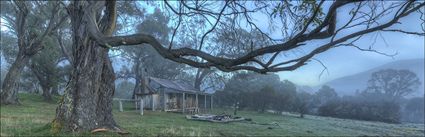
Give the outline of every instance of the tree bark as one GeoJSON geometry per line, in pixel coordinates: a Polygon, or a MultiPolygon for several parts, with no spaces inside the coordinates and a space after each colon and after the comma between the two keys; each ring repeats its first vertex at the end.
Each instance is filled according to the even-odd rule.
{"type": "MultiPolygon", "coordinates": [[[[88,131],[99,128],[104,128],[115,131],[121,131],[114,119],[112,113],[112,99],[115,89],[114,83],[115,77],[111,62],[108,56],[108,49],[100,47],[97,42],[90,39],[87,30],[89,29],[84,19],[90,11],[94,12],[95,11],[88,8],[86,2],[78,1],[74,1],[68,8],[68,13],[70,14],[73,33],[73,45],[72,49],[73,59],[71,77],[60,103],[56,110],[56,116],[52,123],[52,132],[67,131],[77,132],[84,131],[88,131]]],[[[112,35],[112,28],[108,27],[109,22],[102,19],[100,22],[99,28],[107,35],[112,35]]],[[[110,8],[107,3],[105,7],[110,8]]],[[[111,13],[105,13],[106,15],[111,13]]]]}
{"type": "Polygon", "coordinates": [[[76,49],[80,52],[76,52],[74,57],[75,61],[73,68],[71,79],[68,86],[67,86],[62,100],[56,111],[56,117],[53,123],[53,128],[55,131],[62,130],[75,132],[92,130],[98,128],[105,128],[113,130],[117,130],[119,128],[113,118],[112,111],[112,97],[115,90],[114,84],[115,78],[112,66],[108,56],[108,50],[95,45],[96,43],[92,41],[87,43],[76,42],[82,40],[78,38],[75,42],[76,49]]]}
{"type": "Polygon", "coordinates": [[[19,79],[22,71],[25,66],[29,60],[29,56],[27,56],[24,52],[20,50],[17,56],[15,61],[10,68],[2,84],[1,100],[1,104],[20,104],[17,94],[18,93],[18,89],[19,79]]]}

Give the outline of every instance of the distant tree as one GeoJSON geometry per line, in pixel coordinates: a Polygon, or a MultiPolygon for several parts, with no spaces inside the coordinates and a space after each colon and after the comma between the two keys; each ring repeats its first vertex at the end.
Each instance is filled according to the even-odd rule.
{"type": "Polygon", "coordinates": [[[252,91],[252,96],[253,100],[251,100],[253,108],[256,110],[257,110],[262,113],[264,113],[266,109],[270,109],[272,105],[272,104],[276,98],[276,92],[274,88],[269,85],[266,85],[262,87],[261,90],[253,92],[252,91]]]}
{"type": "Polygon", "coordinates": [[[30,93],[34,93],[37,94],[41,93],[42,89],[40,89],[40,84],[36,77],[29,67],[25,67],[23,70],[23,71],[20,78],[19,77],[18,87],[18,91],[30,93]]]}
{"type": "Polygon", "coordinates": [[[408,99],[405,105],[404,106],[402,120],[407,122],[424,123],[424,102],[425,102],[424,97],[417,97],[409,99],[408,99]]]}
{"type": "Polygon", "coordinates": [[[214,99],[215,104],[219,106],[220,107],[230,107],[232,103],[235,104],[238,100],[236,92],[229,92],[222,90],[217,90],[214,94],[215,98],[214,96],[215,101],[214,99]]]}
{"type": "Polygon", "coordinates": [[[313,97],[314,107],[319,107],[329,101],[337,98],[338,96],[334,89],[327,85],[323,85],[314,95],[313,97]]]}
{"type": "Polygon", "coordinates": [[[368,82],[368,86],[367,87],[366,92],[379,93],[383,93],[389,96],[390,97],[397,99],[405,96],[416,91],[419,85],[421,84],[419,79],[415,73],[408,70],[399,70],[389,69],[385,69],[372,73],[371,77],[368,82]]]}
{"type": "Polygon", "coordinates": [[[60,68],[57,64],[65,58],[61,58],[62,54],[61,53],[58,45],[55,39],[49,38],[47,38],[45,44],[45,48],[31,58],[28,66],[39,82],[38,82],[40,85],[43,91],[42,95],[46,101],[51,101],[52,99],[52,92],[58,91],[57,90],[57,88],[56,88],[61,81],[59,75],[60,68]]]}
{"type": "Polygon", "coordinates": [[[346,96],[342,98],[329,101],[319,107],[318,112],[319,115],[343,118],[354,119],[366,120],[373,121],[379,121],[391,123],[399,123],[401,117],[400,104],[392,99],[381,93],[371,93],[363,92],[365,93],[358,94],[354,96],[346,96]]]}
{"type": "Polygon", "coordinates": [[[126,80],[122,81],[124,82],[118,83],[116,90],[116,94],[115,92],[114,97],[121,98],[132,98],[133,91],[132,93],[135,84],[126,80]]]}
{"type": "Polygon", "coordinates": [[[262,87],[268,86],[273,88],[275,92],[280,94],[283,90],[283,84],[280,80],[278,75],[274,74],[270,74],[266,75],[249,72],[239,72],[241,73],[234,74],[225,84],[223,91],[219,95],[227,95],[225,96],[220,96],[217,98],[231,98],[227,96],[232,96],[230,101],[226,99],[220,100],[227,106],[231,106],[235,103],[239,101],[241,109],[246,108],[254,108],[254,105],[258,105],[254,100],[255,94],[256,94],[264,88],[262,87]],[[227,100],[232,102],[223,102],[223,101],[227,100]],[[221,94],[225,92],[227,94],[221,94]]]}
{"type": "Polygon", "coordinates": [[[315,95],[317,95],[318,96],[326,99],[327,98],[333,98],[338,96],[334,89],[327,85],[325,85],[321,87],[315,95]]]}
{"type": "Polygon", "coordinates": [[[284,111],[291,111],[291,108],[294,104],[296,100],[297,96],[297,92],[296,85],[290,81],[286,80],[284,80],[281,85],[277,88],[276,95],[274,100],[273,107],[274,109],[281,112],[284,111]]]}
{"type": "Polygon", "coordinates": [[[296,100],[293,106],[293,109],[294,111],[299,113],[301,118],[304,118],[304,114],[305,114],[309,112],[309,107],[310,109],[309,105],[311,104],[312,99],[312,95],[306,92],[298,92],[296,98],[296,100]]]}

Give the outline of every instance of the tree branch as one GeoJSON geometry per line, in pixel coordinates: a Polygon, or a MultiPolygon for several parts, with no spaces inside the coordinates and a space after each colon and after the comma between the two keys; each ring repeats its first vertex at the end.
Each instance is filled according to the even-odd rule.
{"type": "MultiPolygon", "coordinates": [[[[215,67],[223,71],[248,70],[261,73],[293,70],[306,64],[306,62],[314,56],[328,50],[336,45],[356,37],[373,32],[385,29],[396,23],[399,19],[424,6],[425,3],[422,3],[417,6],[413,7],[410,6],[412,2],[410,2],[401,10],[400,14],[393,19],[380,25],[355,32],[323,45],[315,49],[308,54],[299,58],[288,61],[271,66],[268,66],[263,63],[258,63],[264,68],[258,68],[254,66],[242,65],[250,61],[259,62],[254,58],[269,53],[273,53],[291,50],[301,46],[303,42],[315,39],[323,39],[331,37],[335,34],[336,26],[336,18],[337,14],[336,11],[338,8],[356,1],[336,1],[331,6],[325,19],[322,24],[317,27],[307,34],[300,33],[286,42],[267,46],[253,50],[241,57],[235,58],[231,58],[217,57],[199,50],[189,48],[169,49],[162,46],[153,36],[145,34],[136,34],[125,36],[111,36],[113,37],[104,36],[98,29],[93,15],[88,14],[83,18],[87,21],[90,37],[97,41],[101,46],[108,47],[113,47],[125,45],[149,44],[162,56],[173,61],[187,64],[194,67],[203,68],[215,67]],[[203,59],[208,62],[198,62],[186,57],[198,57],[203,59]],[[292,65],[281,67],[278,66],[290,64],[292,65]],[[326,30],[322,31],[320,30],[327,26],[326,30]]],[[[272,63],[266,63],[270,65],[272,63]]]]}

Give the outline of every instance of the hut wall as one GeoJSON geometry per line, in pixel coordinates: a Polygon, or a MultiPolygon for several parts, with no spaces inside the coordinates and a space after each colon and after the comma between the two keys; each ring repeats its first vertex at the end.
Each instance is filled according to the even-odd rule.
{"type": "Polygon", "coordinates": [[[196,107],[196,95],[192,94],[188,94],[186,97],[186,103],[185,101],[186,105],[186,108],[192,108],[196,107]]]}
{"type": "Polygon", "coordinates": [[[152,101],[151,102],[152,99],[152,95],[143,95],[142,98],[144,103],[142,104],[144,104],[144,108],[149,109],[151,109],[152,103],[151,105],[152,101]]]}
{"type": "Polygon", "coordinates": [[[179,94],[175,93],[167,93],[166,96],[167,100],[166,104],[167,102],[167,109],[178,109],[182,107],[179,107],[180,103],[179,105],[179,101],[181,101],[181,94],[179,97],[179,94]]]}
{"type": "Polygon", "coordinates": [[[144,103],[144,108],[147,109],[152,109],[152,101],[153,99],[154,106],[156,110],[160,109],[162,108],[162,104],[160,104],[161,100],[160,102],[160,96],[157,94],[152,94],[150,95],[144,95],[142,96],[144,103]]]}

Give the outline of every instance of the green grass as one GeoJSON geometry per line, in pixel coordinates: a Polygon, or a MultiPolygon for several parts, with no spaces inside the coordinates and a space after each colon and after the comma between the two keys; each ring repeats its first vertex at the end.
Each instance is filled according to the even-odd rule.
{"type": "MultiPolygon", "coordinates": [[[[299,118],[292,114],[281,115],[266,113],[261,114],[256,112],[250,112],[246,111],[238,112],[240,116],[251,118],[253,122],[234,122],[225,124],[186,120],[183,114],[159,112],[145,111],[144,116],[139,115],[137,111],[129,109],[130,103],[125,103],[125,112],[118,112],[116,105],[114,112],[115,119],[123,129],[130,132],[130,136],[232,136],[331,136],[424,136],[424,124],[390,124],[378,122],[360,121],[306,115],[306,118],[299,118]],[[267,125],[270,123],[278,123],[278,126],[274,125],[267,125]]],[[[1,106],[1,136],[38,135],[52,135],[47,124],[51,121],[54,116],[57,104],[54,102],[49,103],[43,102],[42,97],[38,95],[20,94],[22,106],[1,106]]],[[[99,133],[98,136],[122,136],[115,133],[99,133]]],[[[214,113],[220,113],[225,112],[229,114],[233,112],[220,109],[215,109],[214,113]]],[[[92,135],[87,132],[73,135],[92,135]]],[[[69,135],[69,133],[62,133],[58,135],[69,135]]]]}

